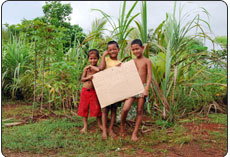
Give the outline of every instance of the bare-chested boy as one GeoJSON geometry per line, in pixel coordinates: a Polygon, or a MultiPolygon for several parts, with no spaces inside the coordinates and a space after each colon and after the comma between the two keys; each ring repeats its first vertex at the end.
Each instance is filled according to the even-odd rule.
{"type": "Polygon", "coordinates": [[[87,131],[87,122],[89,110],[90,108],[90,117],[96,117],[97,119],[98,125],[102,130],[101,119],[101,115],[102,115],[100,106],[94,87],[92,82],[93,74],[94,74],[100,71],[99,66],[98,68],[97,63],[99,59],[99,54],[98,50],[94,49],[90,49],[88,53],[88,60],[90,64],[90,65],[85,67],[82,74],[81,81],[84,82],[83,85],[81,92],[79,106],[78,111],[78,115],[84,118],[83,119],[84,126],[81,130],[80,132],[82,133],[86,133],[87,131]]]}
{"type": "Polygon", "coordinates": [[[143,114],[143,109],[145,102],[145,100],[148,95],[148,91],[151,83],[152,77],[152,65],[151,61],[143,56],[144,46],[142,45],[142,41],[138,39],[136,39],[132,41],[131,45],[131,49],[133,53],[136,57],[134,60],[136,66],[140,77],[145,88],[143,93],[130,98],[126,99],[122,110],[121,117],[121,122],[120,135],[123,136],[124,136],[125,132],[125,123],[127,116],[132,104],[136,99],[138,103],[137,108],[137,116],[136,121],[135,128],[132,134],[131,140],[133,141],[137,141],[138,140],[137,133],[138,135],[138,130],[142,120],[143,114]]]}

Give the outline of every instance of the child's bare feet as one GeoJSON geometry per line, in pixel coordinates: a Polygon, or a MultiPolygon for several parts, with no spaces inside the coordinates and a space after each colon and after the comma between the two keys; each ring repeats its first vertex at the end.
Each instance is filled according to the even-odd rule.
{"type": "Polygon", "coordinates": [[[103,132],[102,122],[101,121],[101,117],[97,117],[98,128],[99,127],[103,132]]]}
{"type": "Polygon", "coordinates": [[[116,135],[113,131],[112,129],[110,130],[109,131],[109,135],[112,137],[116,137],[116,135]]]}
{"type": "Polygon", "coordinates": [[[102,139],[105,140],[107,139],[107,135],[106,132],[103,132],[102,135],[102,139]]]}
{"type": "Polygon", "coordinates": [[[87,132],[87,128],[83,128],[79,131],[82,133],[86,133],[87,132]]]}
{"type": "Polygon", "coordinates": [[[131,140],[135,142],[136,140],[137,142],[139,138],[136,136],[138,135],[132,134],[131,140]]]}
{"type": "Polygon", "coordinates": [[[102,125],[99,125],[99,127],[103,132],[103,129],[102,125]]]}

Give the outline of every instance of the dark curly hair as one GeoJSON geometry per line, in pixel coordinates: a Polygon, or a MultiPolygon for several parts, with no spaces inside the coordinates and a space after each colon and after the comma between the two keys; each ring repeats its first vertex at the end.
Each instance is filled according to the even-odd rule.
{"type": "Polygon", "coordinates": [[[138,44],[141,48],[143,46],[142,41],[140,39],[136,39],[132,41],[131,44],[131,45],[138,44]]]}
{"type": "Polygon", "coordinates": [[[90,51],[89,49],[87,56],[88,54],[88,59],[89,57],[92,53],[96,53],[97,58],[99,59],[99,51],[96,49],[91,49],[90,51]]]}
{"type": "Polygon", "coordinates": [[[117,42],[115,41],[109,41],[107,44],[107,49],[109,45],[114,44],[118,47],[116,48],[119,48],[119,46],[117,42]]]}

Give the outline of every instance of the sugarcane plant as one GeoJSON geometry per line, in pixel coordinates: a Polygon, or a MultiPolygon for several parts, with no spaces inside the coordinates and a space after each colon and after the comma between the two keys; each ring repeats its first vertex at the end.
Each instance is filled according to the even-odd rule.
{"type": "MultiPolygon", "coordinates": [[[[197,79],[200,74],[205,72],[209,65],[205,65],[205,59],[212,59],[211,54],[207,51],[207,47],[198,52],[194,51],[196,49],[188,49],[191,42],[202,37],[203,38],[207,38],[212,41],[208,34],[205,34],[203,30],[202,25],[203,24],[208,26],[210,33],[211,30],[208,22],[200,18],[200,13],[195,14],[187,13],[182,15],[183,6],[179,8],[179,18],[176,17],[177,3],[175,2],[173,11],[173,15],[168,13],[166,19],[159,26],[153,34],[155,37],[155,43],[153,43],[159,53],[156,55],[151,55],[150,59],[152,60],[153,66],[153,87],[155,94],[159,99],[162,105],[162,109],[159,105],[155,105],[162,114],[162,117],[172,121],[177,117],[174,116],[178,115],[178,111],[185,110],[185,103],[190,97],[182,97],[183,89],[186,94],[189,90],[186,89],[191,89],[191,86],[187,87],[188,83],[193,83],[197,79]],[[190,36],[187,35],[195,29],[195,34],[190,36]],[[192,20],[190,21],[186,18],[193,16],[192,20]],[[187,19],[187,23],[183,24],[187,19]],[[195,71],[191,71],[192,68],[195,71]]],[[[192,90],[190,93],[197,94],[196,90],[192,90]]],[[[208,15],[207,11],[202,8],[204,12],[208,15]]]]}
{"type": "Polygon", "coordinates": [[[123,58],[128,56],[130,54],[125,53],[125,48],[127,45],[127,41],[128,35],[135,29],[132,27],[130,27],[130,25],[133,21],[140,13],[137,13],[132,16],[133,11],[136,6],[138,2],[136,1],[131,7],[131,8],[126,15],[126,1],[124,1],[122,7],[120,8],[120,12],[119,17],[117,20],[118,26],[111,16],[99,9],[93,9],[91,10],[99,11],[108,22],[112,28],[111,33],[112,38],[117,41],[120,47],[119,58],[123,59],[123,58]]]}

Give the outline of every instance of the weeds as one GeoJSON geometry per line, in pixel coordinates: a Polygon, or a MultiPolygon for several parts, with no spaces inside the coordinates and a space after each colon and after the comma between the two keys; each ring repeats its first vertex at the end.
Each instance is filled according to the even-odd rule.
{"type": "Polygon", "coordinates": [[[21,126],[7,128],[3,127],[2,138],[2,144],[3,148],[7,148],[19,152],[23,152],[27,151],[31,153],[39,153],[53,152],[54,149],[58,156],[70,156],[79,155],[77,156],[102,155],[115,156],[123,153],[133,155],[139,152],[154,153],[161,153],[168,154],[169,150],[166,148],[155,148],[166,144],[171,147],[178,145],[182,148],[186,144],[197,142],[204,149],[214,144],[226,145],[227,133],[227,129],[223,131],[226,133],[215,131],[207,132],[211,135],[208,141],[204,140],[202,135],[195,137],[188,132],[190,131],[186,129],[179,123],[175,123],[172,127],[168,128],[164,126],[157,127],[150,132],[140,135],[141,137],[138,142],[134,142],[130,141],[130,135],[123,138],[119,137],[115,140],[109,137],[108,140],[101,140],[101,132],[99,128],[93,131],[91,126],[97,125],[96,124],[95,118],[88,118],[89,130],[86,134],[80,134],[80,129],[83,125],[81,117],[74,117],[74,121],[70,121],[68,118],[43,120],[37,123],[33,123],[21,126]]]}
{"type": "MultiPolygon", "coordinates": [[[[116,148],[121,147],[121,141],[115,141],[110,138],[106,141],[101,140],[101,133],[97,131],[96,134],[89,132],[86,134],[80,134],[78,127],[79,128],[83,126],[82,122],[79,117],[76,122],[72,122],[65,118],[63,119],[56,119],[58,120],[53,119],[42,121],[38,123],[30,124],[22,126],[10,128],[5,128],[3,132],[4,136],[3,137],[3,147],[19,151],[27,151],[35,153],[42,153],[49,150],[57,149],[61,154],[59,155],[65,155],[60,152],[65,152],[77,154],[84,156],[83,152],[88,154],[97,154],[103,152],[107,152],[114,151],[116,148]]],[[[92,120],[91,118],[89,124],[92,120]]]]}
{"type": "Polygon", "coordinates": [[[227,139],[226,141],[227,137],[227,129],[225,129],[224,133],[217,131],[208,131],[208,133],[214,138],[210,141],[218,144],[222,144],[227,145],[227,139]]]}
{"type": "Polygon", "coordinates": [[[226,126],[227,126],[227,116],[228,115],[224,114],[218,113],[220,114],[209,114],[208,117],[211,118],[210,122],[215,123],[222,124],[226,126]]]}

